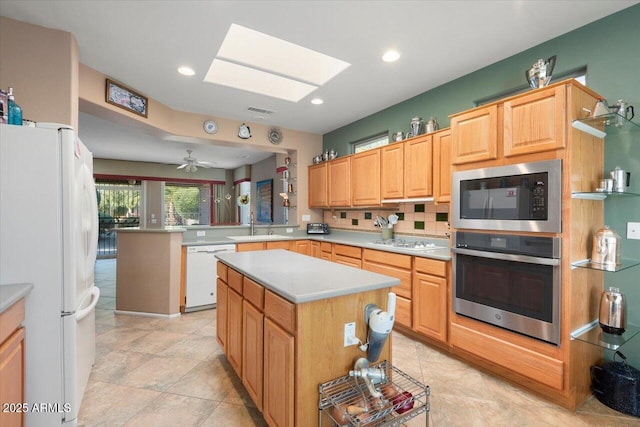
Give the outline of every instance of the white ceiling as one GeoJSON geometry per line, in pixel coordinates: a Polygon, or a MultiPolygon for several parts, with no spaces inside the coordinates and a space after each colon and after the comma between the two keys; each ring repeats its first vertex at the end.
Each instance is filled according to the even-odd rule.
{"type": "MultiPolygon", "coordinates": [[[[0,0],[0,14],[7,17],[73,33],[77,39],[81,62],[174,109],[322,134],[335,129],[634,4],[637,0],[552,1],[548,0],[488,1],[198,1],[0,0]],[[232,22],[334,57],[353,65],[297,103],[202,82],[232,22]],[[391,64],[381,62],[381,54],[388,48],[398,48],[402,56],[398,62],[391,64]],[[197,72],[192,78],[176,73],[180,65],[189,65],[197,72]],[[273,110],[273,114],[261,117],[247,110],[250,106],[273,110]],[[324,98],[324,105],[312,105],[309,101],[314,97],[324,98]]],[[[244,153],[183,141],[175,145],[82,113],[80,119],[81,137],[97,157],[180,164],[187,148],[192,148],[200,161],[217,161],[230,166],[256,162],[236,160],[244,153]],[[140,141],[135,144],[113,143],[117,138],[140,141]]]]}

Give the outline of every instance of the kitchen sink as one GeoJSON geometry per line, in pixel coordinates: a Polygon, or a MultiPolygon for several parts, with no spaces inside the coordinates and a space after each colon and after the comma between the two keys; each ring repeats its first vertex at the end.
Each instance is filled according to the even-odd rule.
{"type": "Polygon", "coordinates": [[[289,239],[292,237],[288,236],[275,234],[269,235],[255,235],[233,236],[227,236],[227,238],[238,241],[257,241],[276,240],[289,239]]]}

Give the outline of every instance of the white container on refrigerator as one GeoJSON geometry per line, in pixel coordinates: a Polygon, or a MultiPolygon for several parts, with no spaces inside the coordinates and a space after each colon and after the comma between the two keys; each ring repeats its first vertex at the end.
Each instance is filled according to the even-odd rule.
{"type": "Polygon", "coordinates": [[[33,284],[33,291],[26,297],[25,318],[26,333],[25,382],[25,401],[29,406],[24,419],[27,427],[76,426],[79,409],[95,357],[95,307],[99,298],[99,290],[94,285],[94,267],[97,245],[97,200],[92,172],[93,162],[92,155],[67,125],[39,124],[40,128],[0,125],[0,236],[0,284],[25,282],[33,284]]]}
{"type": "Polygon", "coordinates": [[[235,244],[222,244],[220,245],[194,246],[187,246],[187,252],[186,269],[185,312],[214,308],[216,303],[217,258],[216,254],[224,252],[235,252],[235,244]]]}

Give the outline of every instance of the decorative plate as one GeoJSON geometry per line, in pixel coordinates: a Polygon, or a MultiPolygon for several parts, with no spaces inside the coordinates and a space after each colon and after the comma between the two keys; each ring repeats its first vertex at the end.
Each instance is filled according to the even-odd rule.
{"type": "Polygon", "coordinates": [[[244,122],[239,128],[238,137],[242,138],[243,139],[247,139],[251,137],[251,134],[249,126],[247,126],[244,122]]]}
{"type": "Polygon", "coordinates": [[[217,132],[218,128],[217,123],[213,120],[205,120],[203,124],[203,128],[205,132],[209,134],[213,134],[217,132]]]}
{"type": "Polygon", "coordinates": [[[270,130],[268,134],[268,139],[271,143],[275,144],[279,144],[283,139],[282,133],[279,129],[275,128],[270,129],[270,130]]]}

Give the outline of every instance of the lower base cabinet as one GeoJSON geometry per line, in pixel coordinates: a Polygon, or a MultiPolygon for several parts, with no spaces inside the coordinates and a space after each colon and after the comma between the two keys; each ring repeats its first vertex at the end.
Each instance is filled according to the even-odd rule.
{"type": "Polygon", "coordinates": [[[242,317],[243,299],[241,295],[229,288],[227,300],[227,345],[225,353],[230,364],[239,377],[242,377],[242,330],[242,317]]]}
{"type": "MultiPolygon", "coordinates": [[[[20,326],[24,319],[24,298],[11,306],[0,315],[0,404],[19,404],[24,402],[25,354],[25,328],[20,326]]],[[[3,405],[0,411],[0,427],[24,427],[24,413],[10,407],[8,411],[3,405]]]]}
{"type": "Polygon", "coordinates": [[[248,393],[256,405],[257,409],[262,411],[263,395],[263,348],[264,326],[263,328],[264,316],[262,311],[255,307],[245,299],[243,302],[243,342],[242,371],[242,381],[248,393]]]}
{"type": "Polygon", "coordinates": [[[415,258],[413,281],[413,330],[419,333],[442,342],[447,342],[447,298],[448,292],[447,281],[447,262],[423,258],[415,258]]]}
{"type": "Polygon", "coordinates": [[[263,415],[267,423],[271,426],[294,427],[294,360],[295,338],[271,320],[267,318],[264,325],[264,396],[263,415]]]}

